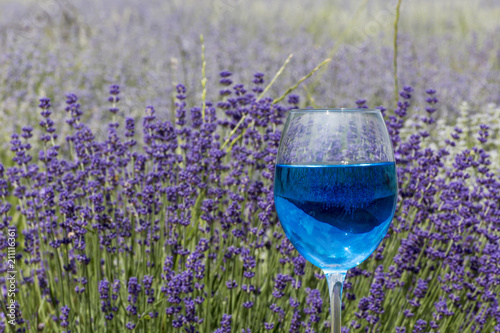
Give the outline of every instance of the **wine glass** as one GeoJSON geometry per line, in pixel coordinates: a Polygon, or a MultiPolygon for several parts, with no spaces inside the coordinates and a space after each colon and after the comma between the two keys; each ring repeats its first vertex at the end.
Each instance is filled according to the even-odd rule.
{"type": "Polygon", "coordinates": [[[296,109],[290,111],[282,135],[278,152],[275,172],[274,193],[275,206],[282,226],[286,235],[300,254],[310,262],[324,271],[328,282],[331,304],[333,333],[341,333],[341,299],[343,283],[347,270],[358,265],[372,254],[386,234],[395,211],[397,196],[397,179],[394,155],[391,141],[380,110],[374,109],[296,109]]]}

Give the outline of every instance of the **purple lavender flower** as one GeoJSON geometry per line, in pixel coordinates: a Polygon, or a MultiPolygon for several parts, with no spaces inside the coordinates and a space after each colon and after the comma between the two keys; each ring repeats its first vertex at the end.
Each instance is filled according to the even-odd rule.
{"type": "Polygon", "coordinates": [[[116,103],[120,101],[119,95],[120,93],[120,89],[119,85],[111,85],[110,88],[109,92],[110,96],[108,99],[109,102],[112,103],[112,107],[108,109],[114,116],[119,110],[115,105],[117,104],[116,103]]]}
{"type": "Polygon", "coordinates": [[[60,320],[60,325],[65,328],[68,327],[69,323],[68,321],[70,309],[68,306],[65,306],[61,307],[61,314],[59,318],[60,320]]]}
{"type": "MultiPolygon", "coordinates": [[[[23,268],[22,281],[17,287],[20,291],[39,292],[39,297],[59,312],[51,319],[68,330],[75,324],[86,330],[96,322],[104,322],[109,329],[123,325],[130,330],[151,326],[169,330],[222,332],[272,330],[295,332],[326,329],[329,314],[323,274],[306,262],[284,235],[273,208],[273,175],[281,127],[290,108],[272,103],[273,99],[265,96],[256,100],[262,91],[263,75],[257,73],[251,79],[255,85],[252,89],[230,82],[216,103],[194,106],[185,86],[175,86],[175,112],[170,120],[163,119],[163,108],[147,107],[142,120],[142,130],[137,130],[136,115],[125,115],[123,133],[114,120],[103,138],[88,125],[76,94],[67,94],[65,109],[69,126],[65,144],[59,147],[49,99],[41,99],[41,128],[23,127],[11,136],[12,163],[0,163],[0,249],[5,250],[6,236],[17,216],[26,222],[16,228],[17,260],[23,268]],[[82,301],[90,295],[99,300],[93,305],[82,301]],[[236,313],[242,318],[231,320],[236,313]]],[[[476,134],[464,126],[454,129],[448,142],[435,140],[434,111],[430,112],[411,129],[405,128],[414,100],[412,88],[405,87],[401,93],[402,99],[394,111],[385,111],[398,168],[399,204],[390,232],[374,255],[359,267],[350,270],[346,280],[343,306],[354,316],[342,331],[357,332],[384,328],[401,332],[452,329],[456,331],[493,331],[499,318],[497,297],[498,281],[498,197],[499,181],[488,150],[499,136],[494,124],[482,125],[476,134]],[[466,149],[459,149],[471,134],[479,137],[466,149]],[[399,314],[400,321],[386,319],[399,314]],[[453,321],[457,314],[464,320],[453,321]]],[[[20,323],[33,328],[32,319],[24,319],[19,310],[30,311],[24,299],[15,314],[20,323]]],[[[436,92],[427,92],[428,108],[438,109],[436,92]]],[[[111,87],[110,103],[118,103],[120,87],[111,87]]],[[[287,98],[292,107],[298,106],[300,98],[292,95],[287,98]]],[[[223,73],[222,79],[233,78],[229,73],[223,73]]],[[[376,153],[367,142],[366,151],[376,153]]],[[[368,122],[363,131],[373,131],[368,122]]],[[[0,251],[2,260],[8,251],[0,251]]]]}

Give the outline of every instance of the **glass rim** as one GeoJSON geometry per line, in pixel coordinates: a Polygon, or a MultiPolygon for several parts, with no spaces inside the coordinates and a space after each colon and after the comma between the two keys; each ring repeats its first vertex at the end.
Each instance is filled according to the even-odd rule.
{"type": "Polygon", "coordinates": [[[381,112],[381,110],[380,109],[372,108],[313,108],[309,109],[291,109],[290,112],[298,113],[317,112],[337,112],[362,113],[366,113],[381,112]]]}

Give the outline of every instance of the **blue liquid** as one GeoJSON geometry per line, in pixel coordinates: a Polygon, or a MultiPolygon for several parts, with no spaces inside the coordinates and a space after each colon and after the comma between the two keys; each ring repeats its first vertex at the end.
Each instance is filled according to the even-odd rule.
{"type": "Polygon", "coordinates": [[[374,164],[344,165],[276,165],[274,196],[277,213],[285,233],[300,254],[312,263],[327,272],[343,272],[358,265],[364,260],[377,248],[387,231],[395,211],[397,196],[397,183],[394,163],[378,163],[374,164]]]}

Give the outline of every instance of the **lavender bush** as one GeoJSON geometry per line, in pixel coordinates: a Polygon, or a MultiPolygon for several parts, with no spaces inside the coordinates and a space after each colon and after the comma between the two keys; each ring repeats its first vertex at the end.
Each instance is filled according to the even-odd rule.
{"type": "MultiPolygon", "coordinates": [[[[277,104],[263,94],[264,74],[254,74],[252,88],[234,83],[230,71],[220,72],[221,89],[215,103],[202,100],[199,106],[187,104],[185,86],[177,85],[173,122],[158,119],[154,106],[147,106],[141,119],[121,115],[122,91],[116,84],[110,87],[107,125],[106,138],[100,141],[84,120],[86,110],[75,94],[67,94],[65,110],[52,107],[50,98],[40,98],[39,125],[27,124],[10,138],[10,158],[0,161],[1,216],[2,308],[0,330],[62,332],[115,331],[157,332],[320,332],[330,325],[327,289],[322,273],[298,254],[283,234],[274,210],[272,182],[281,126],[289,110],[300,103],[299,95],[288,96],[289,105],[277,104]],[[7,249],[12,227],[16,238],[17,294],[12,313],[8,307],[7,249]],[[67,125],[54,121],[56,115],[64,113],[67,125]],[[69,127],[69,134],[61,137],[62,125],[69,127]],[[8,322],[11,313],[15,314],[16,327],[8,322]]],[[[434,90],[426,91],[426,116],[408,121],[414,90],[404,87],[398,107],[390,112],[381,107],[394,145],[398,169],[399,201],[392,227],[378,250],[359,267],[349,271],[344,294],[344,332],[500,332],[499,286],[500,282],[500,180],[487,151],[498,148],[499,124],[482,125],[470,139],[464,128],[455,127],[449,137],[437,136],[448,130],[443,123],[436,127],[434,115],[440,107],[434,90]]],[[[366,100],[358,100],[358,107],[366,107],[366,100]]]]}

